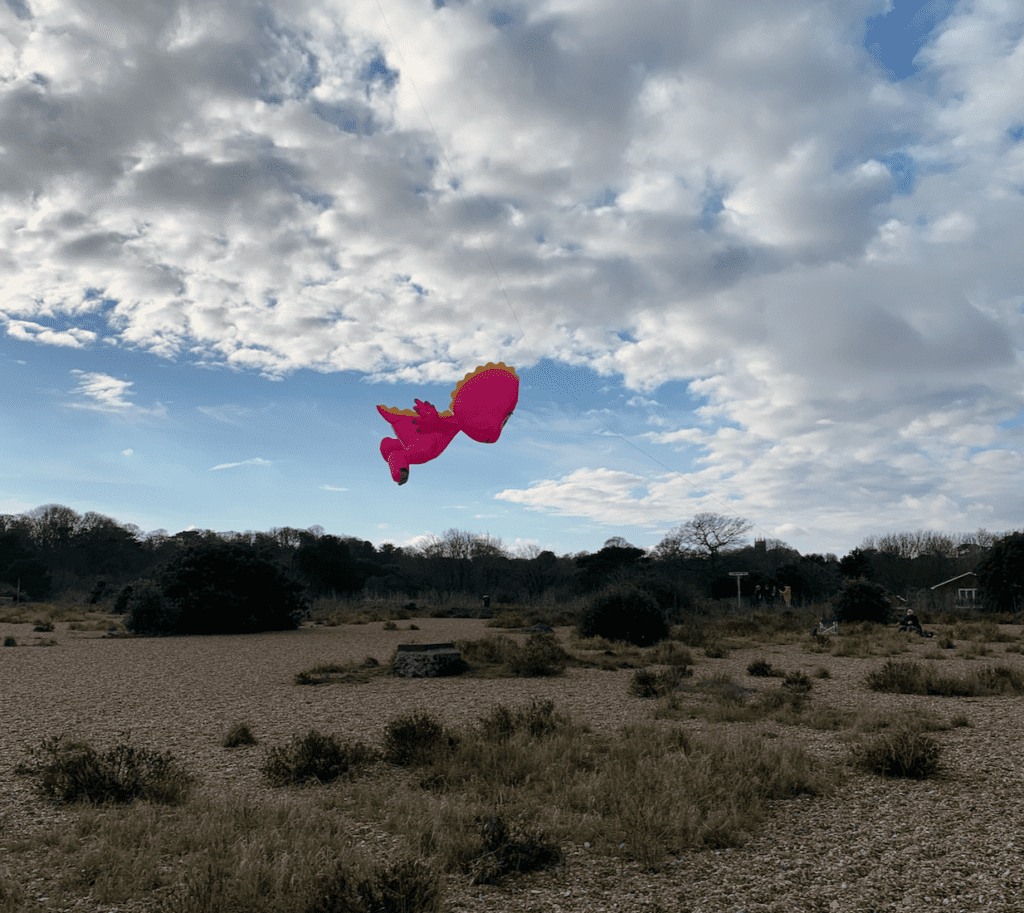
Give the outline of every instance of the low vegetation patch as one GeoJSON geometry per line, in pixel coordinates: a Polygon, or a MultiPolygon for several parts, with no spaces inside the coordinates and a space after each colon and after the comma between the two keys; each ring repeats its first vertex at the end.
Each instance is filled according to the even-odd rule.
{"type": "Polygon", "coordinates": [[[631,681],[629,691],[632,695],[643,698],[657,698],[665,696],[675,691],[679,686],[684,678],[692,676],[693,670],[685,666],[675,666],[669,669],[658,672],[645,669],[636,670],[631,681]]]}
{"type": "Polygon", "coordinates": [[[914,662],[898,662],[890,660],[881,669],[867,674],[866,683],[871,690],[880,692],[943,696],[994,696],[1010,694],[1024,694],[1024,672],[1007,666],[993,666],[974,671],[965,676],[945,675],[932,668],[924,668],[914,662]]]}
{"type": "Polygon", "coordinates": [[[915,726],[904,726],[883,732],[853,749],[852,756],[855,765],[869,772],[889,777],[902,777],[916,779],[927,779],[939,773],[941,749],[937,743],[915,726]]]}
{"type": "Polygon", "coordinates": [[[231,748],[258,744],[257,740],[251,731],[249,726],[243,723],[236,723],[230,727],[222,742],[222,746],[226,748],[231,748]]]}
{"type": "Polygon", "coordinates": [[[334,736],[326,736],[311,728],[304,736],[296,737],[287,745],[272,748],[261,769],[266,777],[274,786],[300,785],[312,782],[327,783],[342,777],[352,776],[375,764],[378,758],[376,753],[361,743],[345,744],[339,743],[334,736]]]}
{"type": "Polygon", "coordinates": [[[445,729],[442,724],[425,712],[418,712],[413,714],[393,719],[387,725],[384,738],[384,759],[392,764],[400,766],[428,766],[458,747],[459,739],[455,734],[445,729]]]}
{"type": "Polygon", "coordinates": [[[104,751],[98,751],[86,742],[65,741],[61,735],[44,739],[39,747],[29,750],[30,761],[17,765],[16,772],[34,778],[39,793],[66,803],[87,802],[95,805],[107,803],[128,804],[137,798],[168,805],[180,804],[186,800],[195,781],[174,759],[170,753],[159,753],[122,742],[104,751]]]}
{"type": "Polygon", "coordinates": [[[769,662],[762,658],[752,661],[747,667],[747,673],[752,676],[759,677],[768,677],[775,674],[769,662]]]}
{"type": "Polygon", "coordinates": [[[298,685],[319,685],[333,682],[364,683],[383,674],[385,670],[374,657],[366,657],[362,663],[338,664],[323,664],[300,672],[295,675],[294,682],[298,685]]]}
{"type": "Polygon", "coordinates": [[[347,863],[339,862],[327,876],[319,880],[303,913],[438,913],[442,908],[442,890],[439,876],[429,865],[419,859],[406,859],[395,863],[378,865],[366,874],[354,873],[347,863]]]}
{"type": "Polygon", "coordinates": [[[527,834],[514,824],[510,826],[500,814],[492,814],[480,821],[479,832],[483,842],[482,852],[466,866],[472,885],[497,884],[509,876],[546,868],[564,861],[564,854],[557,845],[549,840],[542,834],[527,834]]]}

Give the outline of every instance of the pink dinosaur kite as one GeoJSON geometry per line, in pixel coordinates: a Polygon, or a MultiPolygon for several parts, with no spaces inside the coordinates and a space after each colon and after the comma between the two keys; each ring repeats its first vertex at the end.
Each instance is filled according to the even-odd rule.
{"type": "Polygon", "coordinates": [[[389,408],[382,405],[376,406],[379,412],[390,424],[398,439],[385,437],[380,443],[380,451],[390,468],[393,480],[402,486],[408,479],[410,464],[420,464],[432,460],[441,454],[458,432],[463,431],[476,442],[491,443],[497,441],[504,426],[518,403],[519,379],[514,369],[502,363],[488,363],[467,374],[452,393],[449,410],[440,414],[430,403],[415,399],[415,410],[389,408]]]}

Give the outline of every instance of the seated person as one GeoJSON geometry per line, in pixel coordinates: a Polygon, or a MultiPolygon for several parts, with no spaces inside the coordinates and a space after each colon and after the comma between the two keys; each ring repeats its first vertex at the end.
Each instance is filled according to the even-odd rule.
{"type": "Polygon", "coordinates": [[[911,607],[906,610],[906,616],[899,622],[899,630],[914,630],[923,637],[924,633],[916,614],[911,607]]]}

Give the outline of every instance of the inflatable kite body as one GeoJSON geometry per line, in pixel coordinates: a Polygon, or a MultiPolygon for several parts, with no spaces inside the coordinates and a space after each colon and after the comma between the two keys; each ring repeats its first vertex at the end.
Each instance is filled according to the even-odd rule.
{"type": "Polygon", "coordinates": [[[439,414],[434,405],[415,399],[415,410],[389,408],[382,405],[377,406],[378,412],[390,423],[397,438],[384,438],[380,445],[381,454],[389,466],[393,480],[402,486],[408,479],[410,464],[425,463],[438,457],[460,431],[479,443],[493,443],[497,441],[504,426],[518,403],[519,380],[514,369],[502,363],[489,363],[467,374],[452,393],[449,410],[439,414]]]}

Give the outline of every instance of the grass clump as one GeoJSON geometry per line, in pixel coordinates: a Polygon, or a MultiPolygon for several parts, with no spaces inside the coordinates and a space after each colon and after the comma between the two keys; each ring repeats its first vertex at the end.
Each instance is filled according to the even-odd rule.
{"type": "Polygon", "coordinates": [[[866,684],[872,690],[881,692],[943,696],[994,696],[1010,694],[1024,694],[1024,672],[1007,666],[993,666],[974,671],[963,677],[942,675],[933,669],[924,669],[915,663],[901,663],[889,660],[883,668],[868,674],[866,684]]]}
{"type": "Polygon", "coordinates": [[[493,742],[506,741],[518,732],[524,732],[536,739],[552,733],[563,727],[566,722],[563,718],[555,713],[554,701],[532,701],[530,705],[513,709],[501,703],[494,706],[488,714],[479,720],[479,732],[485,740],[493,742]]]}
{"type": "Polygon", "coordinates": [[[551,842],[542,834],[526,834],[514,825],[510,826],[501,815],[493,814],[479,821],[479,832],[483,842],[483,851],[466,866],[472,885],[497,884],[507,876],[538,870],[564,861],[564,855],[557,845],[551,842]]]}
{"type": "Polygon", "coordinates": [[[25,893],[20,884],[4,872],[0,870],[0,913],[16,913],[24,909],[25,893]]]}
{"type": "Polygon", "coordinates": [[[797,671],[786,674],[783,683],[783,688],[787,689],[790,693],[799,694],[805,694],[810,691],[812,687],[812,683],[809,677],[803,671],[797,671]]]}
{"type": "Polygon", "coordinates": [[[95,805],[112,803],[123,804],[140,798],[159,804],[174,805],[183,803],[187,798],[195,781],[173,758],[169,752],[163,754],[122,742],[100,753],[86,742],[65,741],[61,735],[44,739],[39,747],[29,750],[31,761],[18,765],[15,772],[33,777],[40,793],[66,803],[85,802],[95,805]]]}
{"type": "Polygon", "coordinates": [[[38,620],[33,628],[33,632],[46,633],[50,633],[54,631],[55,627],[53,622],[49,620],[38,620]]]}
{"type": "Polygon", "coordinates": [[[915,726],[904,726],[890,731],[883,731],[874,738],[856,747],[851,754],[856,766],[869,772],[889,777],[902,777],[916,779],[925,779],[936,775],[940,769],[940,746],[915,726]]]}
{"type": "Polygon", "coordinates": [[[637,670],[634,674],[631,681],[629,691],[632,695],[643,698],[659,698],[670,694],[678,688],[683,678],[692,676],[693,670],[686,666],[675,666],[667,670],[656,673],[646,669],[637,670]]]}
{"type": "Polygon", "coordinates": [[[226,748],[231,748],[257,744],[257,740],[251,731],[248,725],[241,723],[236,723],[230,727],[222,742],[222,746],[226,748]]]}
{"type": "Polygon", "coordinates": [[[418,767],[430,765],[458,747],[459,741],[458,737],[444,728],[441,723],[427,713],[419,712],[393,719],[386,725],[383,755],[385,760],[394,765],[418,767]]]}
{"type": "Polygon", "coordinates": [[[763,659],[758,659],[751,662],[747,668],[747,673],[752,676],[759,677],[771,677],[774,673],[770,663],[763,659]]]}
{"type": "Polygon", "coordinates": [[[302,913],[438,913],[442,908],[442,893],[439,875],[427,863],[417,859],[406,859],[387,865],[378,865],[370,874],[360,874],[352,871],[346,863],[340,863],[325,877],[321,879],[302,913]]]}
{"type": "Polygon", "coordinates": [[[340,664],[323,664],[297,673],[294,678],[294,683],[298,685],[318,685],[338,681],[365,683],[382,671],[377,659],[367,656],[362,663],[340,664]]]}
{"type": "Polygon", "coordinates": [[[18,646],[17,640],[12,636],[6,636],[4,640],[4,647],[14,647],[18,646]]]}
{"type": "Polygon", "coordinates": [[[515,644],[505,661],[506,668],[513,675],[524,677],[541,677],[558,675],[563,673],[570,659],[569,655],[561,646],[555,634],[547,633],[535,633],[530,635],[523,644],[515,644]]]}
{"type": "Polygon", "coordinates": [[[262,770],[266,778],[275,786],[300,785],[312,782],[327,783],[342,777],[354,775],[377,761],[377,754],[361,743],[341,744],[332,736],[326,736],[311,728],[305,736],[294,737],[289,745],[273,747],[264,762],[262,770]]]}

